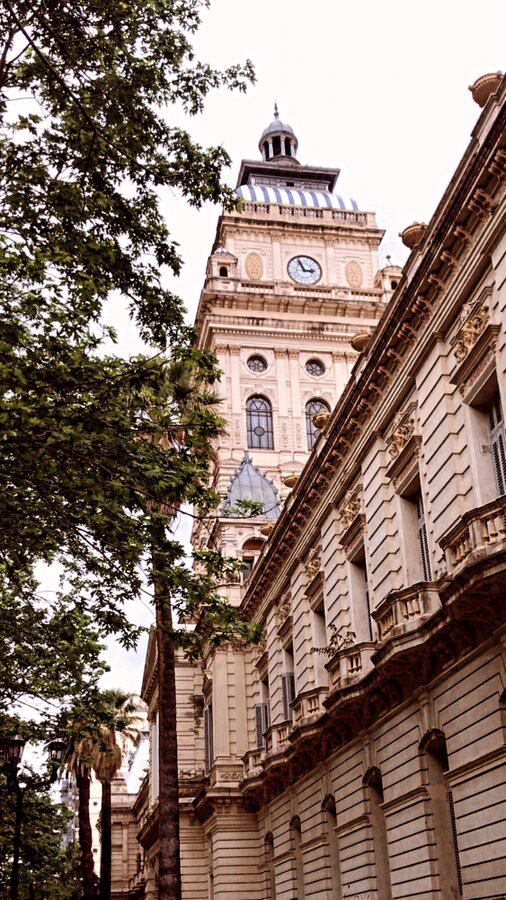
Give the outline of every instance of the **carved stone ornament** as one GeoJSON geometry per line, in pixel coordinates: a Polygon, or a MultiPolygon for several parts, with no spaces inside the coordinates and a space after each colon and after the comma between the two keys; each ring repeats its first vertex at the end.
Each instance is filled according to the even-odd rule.
{"type": "Polygon", "coordinates": [[[356,517],[361,512],[361,503],[360,494],[356,493],[350,493],[345,500],[345,502],[340,514],[340,518],[344,529],[347,529],[356,517]]]}
{"type": "Polygon", "coordinates": [[[362,284],[363,280],[363,273],[360,264],[355,260],[348,260],[345,266],[345,276],[350,287],[358,289],[362,284]]]}
{"type": "Polygon", "coordinates": [[[256,281],[261,279],[263,275],[263,263],[259,254],[255,252],[249,252],[246,258],[245,265],[246,273],[249,279],[256,281]]]}
{"type": "Polygon", "coordinates": [[[473,314],[469,316],[469,307],[464,307],[463,314],[465,321],[458,335],[457,341],[454,346],[454,353],[457,360],[461,361],[466,357],[485,327],[488,317],[486,308],[480,306],[473,314]]]}
{"type": "Polygon", "coordinates": [[[394,430],[389,441],[388,451],[392,459],[396,458],[400,453],[407,442],[414,433],[415,422],[413,417],[403,419],[402,415],[398,415],[394,421],[394,430]]]}
{"type": "Polygon", "coordinates": [[[305,561],[305,569],[308,579],[312,579],[321,571],[321,551],[319,547],[316,547],[311,549],[305,561]]]}
{"type": "Polygon", "coordinates": [[[280,626],[284,623],[291,613],[291,596],[289,592],[286,592],[280,599],[278,606],[278,625],[280,626]]]}

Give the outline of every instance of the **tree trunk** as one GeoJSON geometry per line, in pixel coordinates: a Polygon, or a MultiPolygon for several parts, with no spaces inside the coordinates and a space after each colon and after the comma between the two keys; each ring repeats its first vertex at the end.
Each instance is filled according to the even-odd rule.
{"type": "Polygon", "coordinates": [[[95,881],[94,864],[92,848],[92,835],[90,819],[90,773],[88,769],[84,769],[76,778],[78,790],[79,809],[78,807],[79,841],[81,852],[81,871],[83,886],[83,900],[92,900],[96,897],[95,890],[95,881]]]}
{"type": "Polygon", "coordinates": [[[178,764],[176,716],[175,657],[173,644],[169,637],[172,627],[172,617],[166,582],[160,572],[163,565],[163,558],[160,551],[165,541],[164,529],[161,525],[158,531],[156,544],[153,548],[154,590],[156,609],[159,699],[159,885],[158,895],[159,900],[181,900],[180,846],[179,839],[179,809],[178,764]]]}
{"type": "Polygon", "coordinates": [[[110,900],[111,894],[111,782],[103,780],[102,785],[101,816],[101,849],[100,872],[100,900],[110,900]]]}

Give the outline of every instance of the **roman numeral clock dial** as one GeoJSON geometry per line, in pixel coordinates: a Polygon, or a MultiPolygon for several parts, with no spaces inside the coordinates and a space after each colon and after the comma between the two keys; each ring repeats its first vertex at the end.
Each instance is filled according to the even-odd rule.
{"type": "Polygon", "coordinates": [[[322,274],[321,267],[317,261],[307,256],[300,255],[292,258],[289,262],[287,268],[290,278],[297,283],[309,285],[313,285],[320,281],[322,274]]]}

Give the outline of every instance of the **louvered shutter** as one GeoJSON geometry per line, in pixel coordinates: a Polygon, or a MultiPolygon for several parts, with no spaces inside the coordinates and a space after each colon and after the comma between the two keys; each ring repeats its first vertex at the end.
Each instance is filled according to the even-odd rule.
{"type": "Polygon", "coordinates": [[[499,496],[506,494],[506,440],[501,407],[499,397],[495,397],[488,411],[488,415],[492,456],[497,488],[499,496]]]}
{"type": "Polygon", "coordinates": [[[212,706],[210,705],[204,708],[204,726],[205,758],[205,767],[206,773],[210,771],[214,756],[213,745],[213,729],[212,706]]]}
{"type": "Polygon", "coordinates": [[[422,566],[423,580],[426,581],[430,581],[431,577],[430,560],[426,526],[422,498],[419,494],[416,501],[417,509],[417,523],[419,546],[422,566]]]}
{"type": "Polygon", "coordinates": [[[265,734],[269,725],[269,704],[266,702],[255,705],[255,717],[257,748],[265,747],[265,734]]]}
{"type": "Polygon", "coordinates": [[[292,710],[290,704],[295,698],[295,681],[293,672],[283,674],[282,679],[282,685],[283,703],[284,717],[285,721],[292,721],[292,710]]]}

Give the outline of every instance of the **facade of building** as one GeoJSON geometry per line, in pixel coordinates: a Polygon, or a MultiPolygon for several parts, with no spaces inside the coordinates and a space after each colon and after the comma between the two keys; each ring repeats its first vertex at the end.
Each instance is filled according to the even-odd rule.
{"type": "MultiPolygon", "coordinates": [[[[212,537],[226,555],[243,558],[243,577],[227,587],[227,599],[263,628],[263,644],[246,650],[229,645],[208,652],[201,668],[179,660],[178,684],[183,892],[184,900],[289,900],[307,898],[498,898],[506,896],[505,660],[506,522],[506,398],[505,81],[493,76],[474,85],[474,95],[483,108],[467,150],[429,224],[407,227],[402,238],[413,249],[404,268],[378,268],[377,251],[382,235],[373,216],[335,194],[338,171],[298,164],[296,134],[277,117],[260,138],[261,162],[243,161],[237,188],[242,210],[221,215],[197,316],[201,346],[215,350],[224,373],[220,387],[229,431],[218,449],[221,504],[212,537]],[[236,503],[247,498],[262,502],[262,515],[245,519],[236,503]]],[[[156,897],[157,835],[157,722],[156,643],[150,640],[142,693],[150,709],[151,770],[139,810],[139,839],[144,855],[145,897],[156,897]]],[[[210,536],[196,526],[193,543],[203,547],[210,536]]]]}

